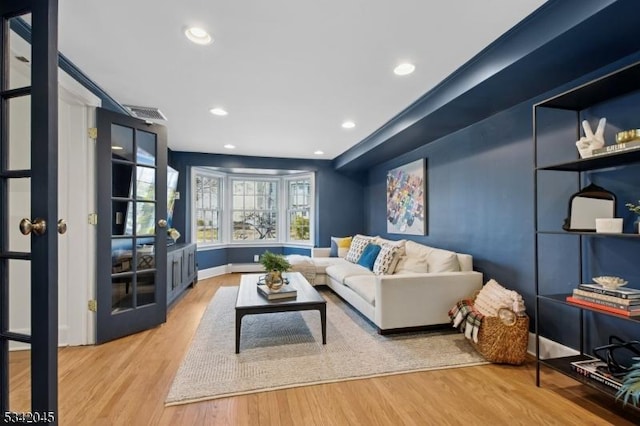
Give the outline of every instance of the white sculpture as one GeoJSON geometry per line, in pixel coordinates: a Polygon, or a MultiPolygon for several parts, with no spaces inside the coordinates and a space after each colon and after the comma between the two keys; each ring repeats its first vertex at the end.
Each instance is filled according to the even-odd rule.
{"type": "Polygon", "coordinates": [[[600,119],[595,135],[593,132],[590,125],[586,119],[581,122],[586,136],[581,137],[576,143],[577,148],[581,158],[586,158],[591,156],[593,150],[601,148],[605,145],[604,136],[604,130],[606,123],[606,119],[604,117],[600,119]]]}

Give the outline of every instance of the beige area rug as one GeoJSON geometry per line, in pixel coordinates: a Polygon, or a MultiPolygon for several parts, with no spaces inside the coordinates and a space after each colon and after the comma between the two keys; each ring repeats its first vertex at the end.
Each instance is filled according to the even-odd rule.
{"type": "Polygon", "coordinates": [[[320,292],[327,301],[327,345],[322,345],[319,311],[292,312],[244,316],[242,323],[240,354],[235,354],[235,304],[238,287],[221,287],[214,296],[203,316],[187,353],[177,373],[166,400],[168,406],[263,391],[408,372],[478,365],[486,363],[460,333],[436,332],[412,333],[380,336],[372,325],[328,289],[320,292]]]}

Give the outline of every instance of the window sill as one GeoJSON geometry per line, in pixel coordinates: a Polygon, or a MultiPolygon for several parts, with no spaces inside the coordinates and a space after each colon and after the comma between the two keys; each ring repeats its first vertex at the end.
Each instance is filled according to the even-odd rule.
{"type": "Polygon", "coordinates": [[[314,244],[310,242],[309,243],[293,242],[283,242],[275,241],[273,242],[238,242],[226,243],[208,244],[204,245],[198,244],[197,249],[199,251],[214,250],[218,249],[231,248],[254,247],[288,247],[297,248],[310,249],[314,248],[314,244]]]}

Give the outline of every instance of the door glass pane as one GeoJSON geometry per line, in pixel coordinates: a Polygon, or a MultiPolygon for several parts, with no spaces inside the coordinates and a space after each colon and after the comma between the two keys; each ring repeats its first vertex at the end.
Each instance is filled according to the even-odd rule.
{"type": "Polygon", "coordinates": [[[8,99],[9,128],[8,129],[8,170],[30,170],[31,120],[30,122],[31,113],[30,109],[31,105],[31,96],[23,96],[15,98],[8,99]]]}
{"type": "Polygon", "coordinates": [[[112,239],[112,271],[111,288],[111,296],[112,312],[116,313],[132,308],[133,297],[132,299],[134,278],[132,259],[133,259],[133,239],[127,238],[123,239],[112,239]]]}
{"type": "Polygon", "coordinates": [[[133,239],[129,238],[123,238],[115,239],[112,239],[112,250],[111,254],[112,260],[112,274],[118,274],[132,271],[132,255],[133,239]]]}
{"type": "Polygon", "coordinates": [[[156,135],[152,133],[146,132],[140,130],[136,130],[137,148],[136,162],[139,164],[150,165],[155,166],[156,162],[156,135]]]}
{"type": "Polygon", "coordinates": [[[136,189],[136,198],[139,200],[148,200],[150,201],[155,200],[155,183],[156,169],[154,168],[138,166],[137,168],[136,189]]]}
{"type": "Polygon", "coordinates": [[[133,235],[134,223],[134,216],[135,218],[134,209],[134,203],[132,202],[128,202],[127,204],[125,222],[125,235],[133,235]]]}
{"type": "Polygon", "coordinates": [[[125,224],[126,224],[125,220],[127,217],[127,206],[133,204],[122,201],[112,201],[112,216],[111,220],[112,226],[112,235],[125,235],[125,231],[126,229],[125,224]]]}
{"type": "MultiPolygon", "coordinates": [[[[13,31],[9,31],[9,36],[10,60],[8,89],[13,89],[23,87],[31,86],[31,45],[13,31]]],[[[31,22],[31,14],[26,14],[19,17],[14,17],[9,20],[9,25],[15,25],[20,18],[27,22],[31,22]]]]}
{"type": "Polygon", "coordinates": [[[9,344],[10,349],[8,370],[9,378],[9,388],[7,394],[9,397],[9,403],[8,407],[9,411],[22,413],[27,412],[31,412],[31,359],[31,345],[24,343],[11,341],[9,344]]]}
{"type": "Polygon", "coordinates": [[[18,179],[7,179],[8,193],[8,215],[9,219],[8,234],[8,245],[9,251],[24,252],[31,252],[31,237],[28,235],[22,235],[19,230],[19,224],[23,218],[29,219],[31,215],[30,203],[31,199],[30,186],[30,178],[22,178],[18,179]]]}
{"type": "Polygon", "coordinates": [[[132,198],[132,177],[133,165],[113,162],[112,167],[112,197],[127,198],[132,198]]]}
{"type": "Polygon", "coordinates": [[[137,202],[136,205],[136,235],[140,236],[143,235],[148,235],[150,236],[155,234],[155,203],[147,202],[137,202]]]}
{"type": "Polygon", "coordinates": [[[134,153],[133,134],[133,129],[128,127],[121,126],[116,124],[112,124],[111,127],[112,158],[114,159],[132,161],[134,160],[133,151],[134,153]]]}
{"type": "Polygon", "coordinates": [[[155,303],[155,271],[151,271],[147,272],[142,272],[137,274],[137,306],[141,306],[150,304],[155,303]]]}
{"type": "Polygon", "coordinates": [[[112,277],[112,313],[118,313],[133,308],[133,286],[134,274],[128,274],[124,276],[116,276],[112,277]]]}
{"type": "MultiPolygon", "coordinates": [[[[136,251],[136,255],[137,259],[136,267],[138,271],[142,271],[156,268],[155,267],[155,261],[154,246],[150,244],[146,245],[147,244],[137,247],[136,251]]],[[[138,283],[139,286],[139,280],[138,283]]]]}
{"type": "Polygon", "coordinates": [[[8,266],[8,277],[9,305],[12,309],[9,309],[9,331],[29,335],[31,334],[31,262],[23,260],[15,260],[11,259],[6,261],[8,266]]]}

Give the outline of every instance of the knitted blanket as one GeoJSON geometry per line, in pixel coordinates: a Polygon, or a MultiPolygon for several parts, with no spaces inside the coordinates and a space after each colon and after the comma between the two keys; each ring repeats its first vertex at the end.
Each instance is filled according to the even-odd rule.
{"type": "Polygon", "coordinates": [[[473,300],[471,299],[464,299],[456,303],[448,312],[449,316],[453,323],[453,327],[458,329],[465,334],[465,337],[470,340],[473,339],[474,343],[478,343],[478,334],[484,315],[474,309],[473,300]]]}

